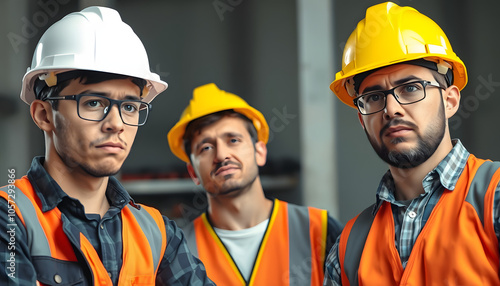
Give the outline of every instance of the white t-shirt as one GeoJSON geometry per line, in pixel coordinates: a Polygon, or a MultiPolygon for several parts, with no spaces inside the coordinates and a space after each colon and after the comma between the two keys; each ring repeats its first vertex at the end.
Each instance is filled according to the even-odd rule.
{"type": "Polygon", "coordinates": [[[241,230],[228,230],[216,228],[214,226],[214,230],[226,247],[232,258],[247,282],[249,280],[251,273],[258,251],[269,221],[267,218],[266,220],[253,227],[241,230]]]}

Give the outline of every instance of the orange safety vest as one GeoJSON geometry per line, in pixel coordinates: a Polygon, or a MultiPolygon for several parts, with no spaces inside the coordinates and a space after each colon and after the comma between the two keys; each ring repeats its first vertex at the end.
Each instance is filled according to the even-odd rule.
{"type": "Polygon", "coordinates": [[[249,281],[245,281],[236,264],[209,222],[205,212],[184,229],[190,250],[205,264],[208,277],[220,286],[255,285],[322,285],[324,277],[324,266],[328,216],[326,210],[322,210],[311,207],[304,207],[291,204],[275,199],[273,210],[259,249],[249,281]]]}
{"type": "MultiPolygon", "coordinates": [[[[7,200],[26,229],[27,237],[32,262],[37,272],[37,280],[42,285],[52,285],[57,284],[68,285],[83,281],[83,277],[75,277],[69,273],[69,269],[82,268],[82,262],[73,263],[79,261],[77,257],[84,257],[83,265],[88,265],[93,277],[93,285],[112,285],[112,281],[93,246],[83,234],[78,231],[79,236],[75,237],[75,232],[69,232],[65,230],[71,226],[65,223],[61,213],[57,207],[47,212],[42,212],[42,205],[28,178],[25,176],[15,182],[16,189],[12,190],[6,186],[0,189],[0,196],[7,200]],[[81,250],[75,253],[75,249],[81,250]]],[[[154,285],[159,264],[165,251],[167,242],[165,225],[161,214],[155,209],[144,206],[133,206],[129,204],[122,209],[121,216],[122,220],[123,262],[119,278],[119,285],[154,285]]]]}
{"type": "Polygon", "coordinates": [[[416,240],[406,266],[404,270],[394,242],[395,236],[394,221],[390,203],[384,202],[374,217],[370,207],[346,224],[339,242],[339,259],[341,267],[342,285],[500,285],[499,272],[499,247],[493,224],[493,213],[492,209],[495,190],[500,180],[500,163],[482,160],[470,155],[453,191],[445,190],[434,208],[416,240]]]}

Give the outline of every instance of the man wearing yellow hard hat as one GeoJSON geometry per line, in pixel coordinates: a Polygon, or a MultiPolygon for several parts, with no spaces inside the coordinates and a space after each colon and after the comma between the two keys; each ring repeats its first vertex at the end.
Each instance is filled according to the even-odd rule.
{"type": "Polygon", "coordinates": [[[276,199],[266,197],[260,180],[258,168],[266,163],[269,127],[262,113],[249,105],[240,97],[219,89],[214,83],[195,88],[189,105],[182,114],[179,121],[168,133],[168,140],[171,151],[187,164],[188,171],[195,183],[204,187],[208,200],[208,209],[184,229],[190,248],[204,263],[209,277],[218,285],[320,285],[324,278],[324,262],[329,249],[341,231],[341,225],[328,215],[327,211],[309,207],[298,206],[276,199]]]}
{"type": "Polygon", "coordinates": [[[458,110],[462,90],[467,82],[467,72],[464,64],[454,52],[444,32],[435,22],[411,7],[404,7],[388,2],[370,7],[348,39],[344,50],[342,66],[330,87],[340,100],[358,111],[358,118],[374,150],[389,167],[377,189],[376,202],[347,223],[342,234],[328,256],[327,269],[324,285],[499,285],[500,201],[500,163],[482,160],[469,153],[458,139],[451,139],[448,121],[458,110]]]}
{"type": "Polygon", "coordinates": [[[114,9],[94,6],[67,15],[47,29],[37,44],[31,66],[22,80],[21,99],[29,105],[32,119],[45,136],[45,156],[35,157],[26,176],[18,176],[13,169],[9,170],[9,185],[0,188],[0,250],[1,256],[0,285],[214,285],[207,276],[203,264],[190,253],[182,231],[175,223],[153,208],[137,204],[114,176],[120,169],[131,149],[139,127],[146,123],[153,98],[166,89],[168,85],[156,74],[151,72],[146,51],[140,39],[114,9]]]}

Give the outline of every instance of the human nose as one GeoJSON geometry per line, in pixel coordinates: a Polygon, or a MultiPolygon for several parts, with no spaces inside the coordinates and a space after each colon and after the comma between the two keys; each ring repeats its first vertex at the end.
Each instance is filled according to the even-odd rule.
{"type": "Polygon", "coordinates": [[[395,117],[397,116],[401,116],[404,114],[404,110],[402,106],[397,99],[397,95],[393,92],[386,95],[385,102],[385,107],[383,111],[384,112],[384,116],[386,119],[390,119],[395,117]]]}
{"type": "Polygon", "coordinates": [[[116,132],[120,133],[122,132],[124,128],[124,124],[120,114],[119,105],[117,104],[111,104],[106,110],[107,112],[104,119],[103,118],[103,123],[102,127],[104,132],[116,132]]]}
{"type": "Polygon", "coordinates": [[[216,146],[216,154],[215,158],[217,162],[222,162],[230,158],[230,150],[228,146],[222,142],[218,142],[216,146]]]}

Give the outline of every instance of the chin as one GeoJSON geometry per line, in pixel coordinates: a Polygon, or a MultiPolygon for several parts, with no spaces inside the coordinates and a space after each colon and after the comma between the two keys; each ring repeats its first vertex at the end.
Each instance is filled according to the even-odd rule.
{"type": "Polygon", "coordinates": [[[116,175],[120,170],[121,169],[115,170],[97,170],[88,169],[84,170],[90,175],[97,178],[103,177],[107,177],[116,175]]]}
{"type": "Polygon", "coordinates": [[[108,165],[102,166],[82,166],[82,168],[85,172],[94,177],[104,177],[116,175],[121,169],[121,165],[119,165],[113,164],[112,166],[108,165]]]}
{"type": "Polygon", "coordinates": [[[242,189],[238,186],[221,186],[221,187],[214,190],[214,189],[207,191],[212,197],[223,196],[229,196],[233,195],[238,194],[238,191],[242,189]]]}

